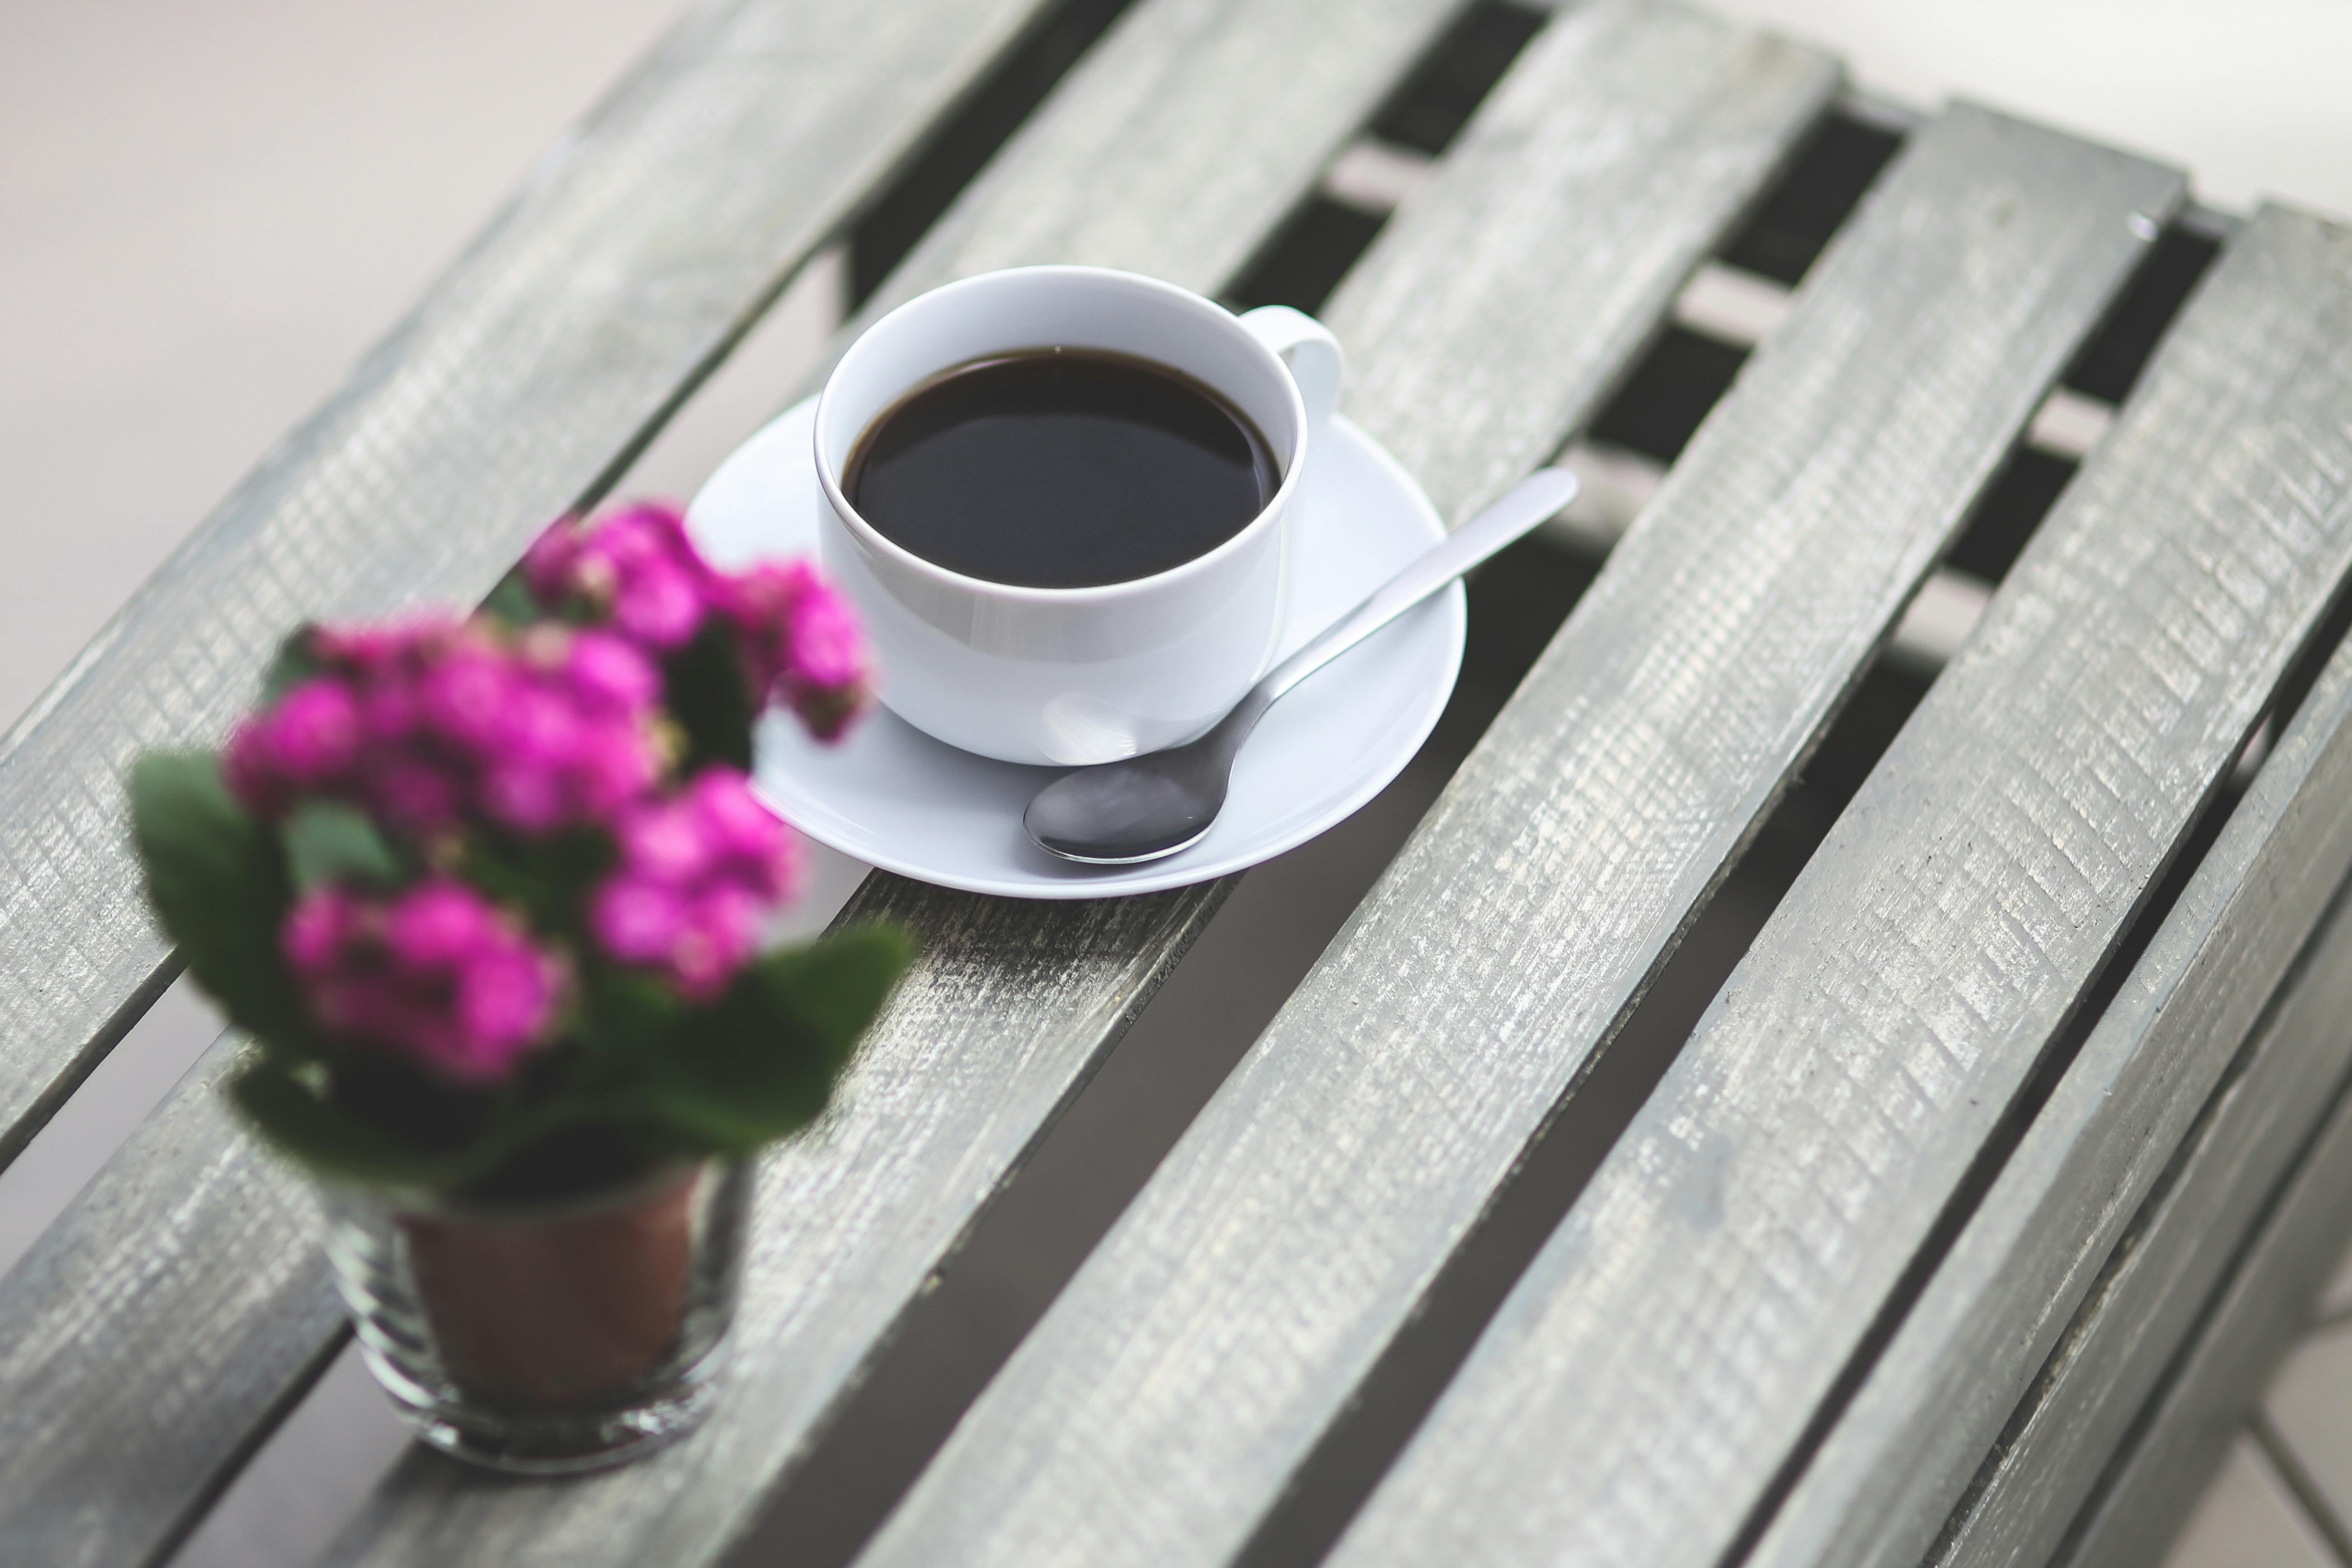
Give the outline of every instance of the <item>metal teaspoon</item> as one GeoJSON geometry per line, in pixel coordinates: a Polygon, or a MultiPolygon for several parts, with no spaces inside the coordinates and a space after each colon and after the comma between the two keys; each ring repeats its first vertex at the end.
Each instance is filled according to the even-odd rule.
{"type": "Polygon", "coordinates": [[[1106,865],[1131,864],[1164,858],[1189,847],[1206,834],[1224,802],[1233,762],[1265,710],[1309,675],[1562,509],[1579,489],[1577,477],[1563,469],[1543,468],[1531,474],[1443,541],[1414,559],[1349,613],[1268,673],[1210,731],[1182,746],[1073,770],[1040,790],[1023,815],[1028,837],[1047,852],[1070,861],[1106,865]]]}

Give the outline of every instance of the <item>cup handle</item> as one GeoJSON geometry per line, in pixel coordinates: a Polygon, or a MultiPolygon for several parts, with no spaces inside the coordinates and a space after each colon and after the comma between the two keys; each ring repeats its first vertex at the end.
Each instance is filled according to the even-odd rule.
{"type": "Polygon", "coordinates": [[[1310,430],[1324,427],[1336,407],[1344,376],[1344,356],[1337,338],[1316,319],[1287,306],[1269,305],[1252,309],[1239,316],[1240,324],[1285,361],[1301,392],[1310,430]]]}

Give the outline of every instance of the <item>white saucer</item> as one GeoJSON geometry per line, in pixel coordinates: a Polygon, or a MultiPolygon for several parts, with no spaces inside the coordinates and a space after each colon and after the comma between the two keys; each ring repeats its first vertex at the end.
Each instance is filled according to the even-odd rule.
{"type": "MultiPolygon", "coordinates": [[[[1435,725],[1458,674],[1467,622],[1464,592],[1456,583],[1317,674],[1271,709],[1239,757],[1225,809],[1203,840],[1174,857],[1137,866],[1088,868],[1045,854],[1024,837],[1020,818],[1031,797],[1061,770],[1008,764],[950,748],[877,706],[835,747],[811,741],[788,715],[771,712],[756,733],[755,787],[782,816],[808,836],[866,862],[937,885],[1025,899],[1073,899],[1142,894],[1212,879],[1255,864],[1328,830],[1363,805],[1402,768],[1435,725]]],[[[1433,507],[1412,477],[1358,426],[1338,418],[1314,455],[1296,518],[1288,622],[1277,657],[1286,655],[1444,535],[1433,507]]],[[[690,504],[688,523],[700,546],[719,565],[736,569],[760,558],[814,555],[819,492],[811,467],[812,399],[782,413],[728,458],[690,504]]]]}

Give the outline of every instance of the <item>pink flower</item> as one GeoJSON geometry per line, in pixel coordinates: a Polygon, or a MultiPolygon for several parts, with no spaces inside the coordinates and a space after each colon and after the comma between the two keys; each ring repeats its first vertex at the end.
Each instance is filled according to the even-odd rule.
{"type": "Polygon", "coordinates": [[[372,806],[393,826],[414,832],[428,834],[445,830],[455,824],[461,810],[458,788],[452,777],[429,762],[405,758],[389,761],[373,779],[368,793],[372,806]]]}
{"type": "Polygon", "coordinates": [[[308,651],[327,671],[294,689],[237,732],[223,758],[230,788],[250,809],[273,820],[307,794],[352,800],[377,813],[390,826],[419,835],[439,835],[478,819],[527,836],[605,822],[614,811],[649,789],[659,772],[659,676],[637,648],[611,634],[542,623],[509,636],[483,623],[424,622],[382,629],[314,632],[308,651]]]}
{"type": "Polygon", "coordinates": [[[316,891],[298,903],[286,920],[279,937],[284,956],[299,977],[315,979],[328,971],[355,928],[360,915],[357,902],[337,888],[328,887],[316,891]]]}
{"type": "Polygon", "coordinates": [[[821,741],[837,739],[866,702],[870,682],[863,634],[854,611],[839,591],[805,560],[781,565],[765,563],[728,580],[727,612],[737,631],[748,674],[760,699],[781,695],[821,741]]]}
{"type": "Polygon", "coordinates": [[[780,683],[786,698],[814,735],[821,740],[836,740],[864,705],[867,692],[866,659],[862,630],[847,603],[828,585],[819,582],[802,597],[794,612],[789,641],[789,657],[780,683]]]}
{"type": "Polygon", "coordinates": [[[624,864],[633,875],[668,885],[684,886],[695,883],[711,866],[713,856],[702,819],[688,800],[668,800],[635,807],[622,817],[615,832],[624,864]]]}
{"type": "Polygon", "coordinates": [[[524,579],[541,602],[552,611],[604,622],[650,652],[667,653],[690,642],[708,617],[719,580],[687,536],[682,513],[666,503],[641,502],[619,508],[589,528],[570,517],[558,519],[527,552],[523,565],[524,579]]]}
{"type": "Polygon", "coordinates": [[[565,769],[574,762],[586,739],[589,726],[582,715],[576,694],[551,681],[519,683],[499,724],[498,742],[500,755],[510,761],[554,770],[565,769]]]}
{"type": "Polygon", "coordinates": [[[669,977],[688,1000],[707,1001],[722,993],[756,948],[759,903],[744,891],[722,885],[707,890],[688,912],[684,929],[668,955],[669,977]]]}
{"type": "Polygon", "coordinates": [[[630,572],[616,584],[614,610],[614,625],[647,647],[667,650],[685,645],[699,628],[709,607],[698,583],[685,572],[667,562],[656,562],[630,572]]]}
{"type": "Polygon", "coordinates": [[[542,1031],[558,996],[561,970],[544,955],[520,943],[488,946],[470,957],[459,969],[454,1031],[465,1066],[455,1075],[486,1081],[504,1077],[516,1059],[529,1050],[542,1031]]]}
{"type": "Polygon", "coordinates": [[[584,706],[602,712],[627,712],[649,708],[659,697],[660,683],[657,672],[632,643],[607,632],[589,631],[572,637],[564,670],[570,687],[584,706]]]}
{"type": "Polygon", "coordinates": [[[656,658],[690,643],[716,612],[724,617],[757,704],[780,698],[824,741],[838,738],[866,702],[872,682],[862,630],[847,601],[808,562],[764,563],[734,576],[717,571],[699,555],[676,507],[640,502],[614,511],[591,527],[567,517],[551,525],[526,554],[522,573],[537,598],[551,610],[601,628],[656,658]]]}
{"type": "Polygon", "coordinates": [[[630,725],[595,729],[583,742],[567,774],[578,810],[593,818],[604,819],[652,786],[658,770],[658,759],[653,742],[641,726],[630,725]]]}
{"type": "Polygon", "coordinates": [[[600,951],[621,963],[653,968],[690,1000],[707,1000],[723,991],[756,951],[761,914],[792,891],[798,879],[797,842],[788,828],[758,802],[742,773],[728,767],[707,768],[678,794],[631,809],[615,829],[621,865],[599,888],[591,904],[590,932],[600,951]]]}
{"type": "Polygon", "coordinates": [[[731,768],[710,768],[698,776],[688,791],[707,839],[727,868],[729,877],[766,899],[781,902],[797,892],[801,866],[798,841],[784,823],[758,800],[744,775],[731,768]]]}
{"type": "Polygon", "coordinates": [[[383,930],[386,946],[394,962],[414,968],[458,965],[478,946],[489,942],[496,933],[497,915],[481,898],[458,882],[443,879],[421,883],[391,907],[383,930]]]}
{"type": "Polygon", "coordinates": [[[342,774],[355,759],[359,744],[359,711],[350,686],[333,678],[315,678],[298,685],[282,697],[267,719],[263,743],[278,776],[298,786],[323,783],[342,774]]]}
{"type": "Polygon", "coordinates": [[[434,664],[425,674],[418,695],[423,721],[441,738],[462,747],[489,747],[498,744],[508,714],[521,691],[521,674],[488,647],[469,648],[434,664]]]}
{"type": "Polygon", "coordinates": [[[445,1080],[481,1087],[507,1078],[525,1057],[547,1045],[562,996],[564,971],[559,961],[470,886],[436,876],[385,901],[368,901],[334,886],[314,890],[295,904],[281,931],[281,947],[314,1021],[330,1034],[406,1058],[445,1080]]]}
{"type": "Polygon", "coordinates": [[[555,770],[525,758],[494,764],[484,776],[479,786],[479,800],[484,812],[498,824],[526,835],[543,834],[563,826],[568,813],[561,778],[555,770]]]}
{"type": "Polygon", "coordinates": [[[685,904],[674,889],[657,883],[620,875],[605,882],[592,899],[589,925],[599,946],[610,956],[625,963],[656,965],[667,957],[685,929],[685,904]]]}
{"type": "Polygon", "coordinates": [[[573,569],[579,555],[582,534],[577,516],[566,515],[550,525],[528,549],[520,564],[525,582],[541,603],[551,609],[571,588],[573,569]]]}

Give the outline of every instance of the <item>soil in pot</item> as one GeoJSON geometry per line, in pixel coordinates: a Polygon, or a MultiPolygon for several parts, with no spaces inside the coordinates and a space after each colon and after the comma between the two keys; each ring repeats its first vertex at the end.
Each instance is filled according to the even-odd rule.
{"type": "Polygon", "coordinates": [[[471,1397],[521,1411],[559,1411],[625,1398],[661,1364],[679,1338],[688,1301],[695,1240],[696,1195],[706,1170],[693,1166],[623,1191],[608,1201],[513,1213],[405,1214],[399,1218],[423,1306],[448,1376],[471,1397]]]}

